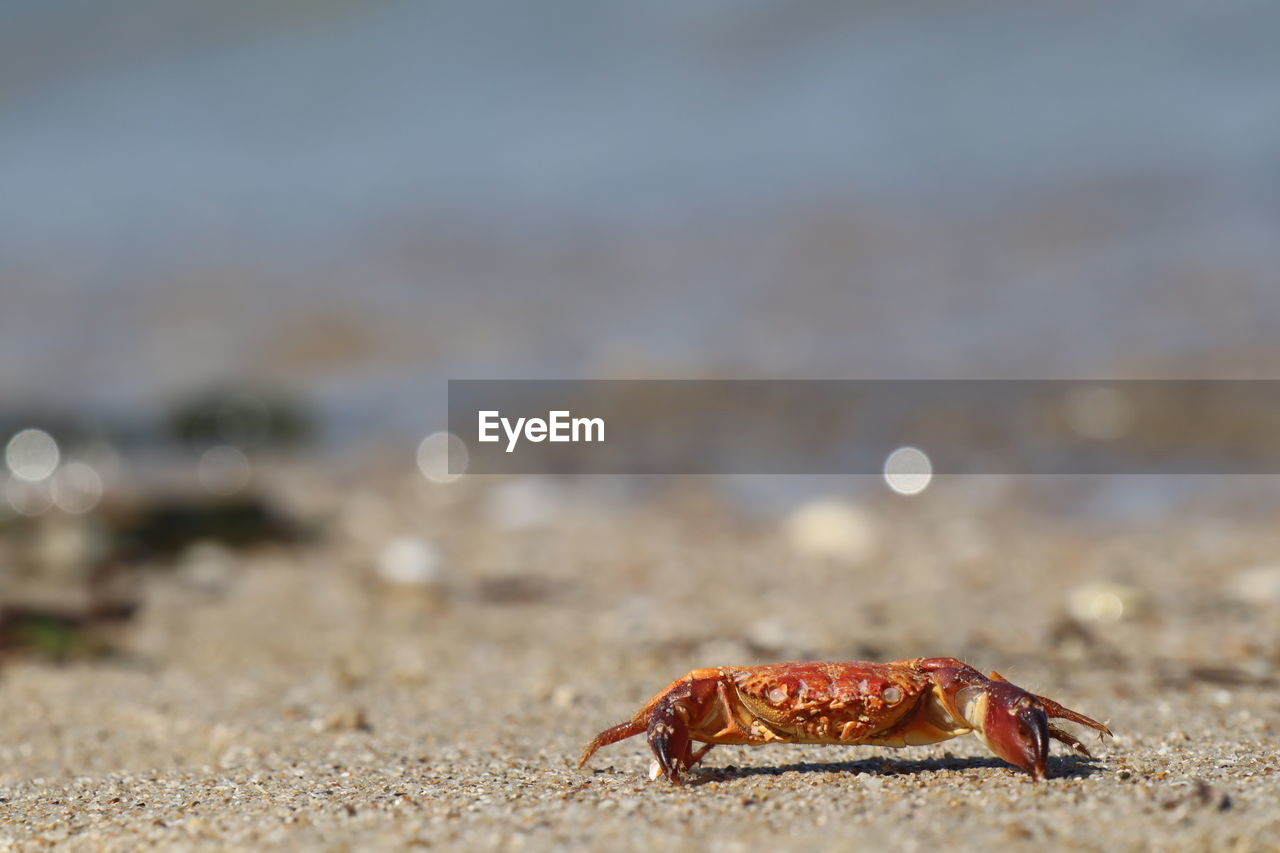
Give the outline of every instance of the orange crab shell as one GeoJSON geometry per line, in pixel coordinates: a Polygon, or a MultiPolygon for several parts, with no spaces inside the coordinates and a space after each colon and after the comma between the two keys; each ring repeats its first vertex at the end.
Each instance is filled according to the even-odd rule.
{"type": "MultiPolygon", "coordinates": [[[[736,715],[740,724],[752,725],[751,715],[766,723],[767,727],[757,725],[753,733],[766,739],[795,743],[860,742],[873,733],[888,729],[915,709],[918,697],[931,687],[929,680],[900,667],[881,664],[863,665],[852,679],[846,667],[838,663],[783,663],[768,668],[746,667],[723,667],[717,672],[732,681],[742,702],[742,713],[736,715]]],[[[759,741],[743,739],[743,743],[759,741]]]]}

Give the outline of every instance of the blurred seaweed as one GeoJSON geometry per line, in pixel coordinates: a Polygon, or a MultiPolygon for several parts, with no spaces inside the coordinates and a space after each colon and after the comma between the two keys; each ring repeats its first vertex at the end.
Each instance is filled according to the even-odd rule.
{"type": "Polygon", "coordinates": [[[117,603],[99,603],[79,609],[58,609],[24,605],[0,604],[0,661],[11,656],[31,656],[55,662],[106,656],[114,652],[113,631],[134,617],[138,606],[132,602],[117,603]]]}
{"type": "Polygon", "coordinates": [[[186,446],[204,448],[219,445],[228,445],[245,450],[265,447],[277,449],[304,445],[315,436],[316,426],[313,416],[297,397],[281,392],[255,392],[233,389],[211,389],[181,400],[173,405],[167,414],[166,423],[168,434],[186,446]]]}

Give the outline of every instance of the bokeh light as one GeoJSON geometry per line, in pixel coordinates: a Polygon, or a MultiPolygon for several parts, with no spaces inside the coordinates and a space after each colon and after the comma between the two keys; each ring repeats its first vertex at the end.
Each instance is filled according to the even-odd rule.
{"type": "Polygon", "coordinates": [[[197,476],[202,486],[207,490],[217,495],[228,496],[238,493],[248,485],[252,475],[252,465],[243,451],[229,445],[220,445],[208,449],[202,454],[197,466],[197,476]]]}
{"type": "Polygon", "coordinates": [[[900,447],[888,455],[884,467],[884,479],[892,490],[903,495],[916,495],[929,486],[933,476],[931,460],[923,451],[914,447],[900,447]]]}
{"type": "Polygon", "coordinates": [[[18,432],[8,442],[5,452],[5,463],[15,478],[30,482],[38,482],[51,476],[56,469],[60,458],[60,452],[56,441],[45,431],[29,427],[18,432]]]}
{"type": "Polygon", "coordinates": [[[102,498],[104,487],[102,478],[95,468],[83,462],[70,462],[55,473],[50,482],[50,494],[54,503],[63,511],[70,514],[84,514],[94,509],[102,498]]]}
{"type": "Polygon", "coordinates": [[[420,471],[430,482],[441,483],[451,483],[460,478],[465,472],[469,464],[469,452],[464,441],[452,433],[441,431],[426,436],[420,443],[417,450],[417,464],[420,471]],[[452,458],[452,472],[449,466],[452,458]]]}
{"type": "Polygon", "coordinates": [[[46,480],[36,481],[24,480],[15,476],[8,478],[4,488],[4,496],[9,507],[19,515],[30,517],[42,515],[52,507],[53,501],[50,493],[49,484],[46,480]]]}

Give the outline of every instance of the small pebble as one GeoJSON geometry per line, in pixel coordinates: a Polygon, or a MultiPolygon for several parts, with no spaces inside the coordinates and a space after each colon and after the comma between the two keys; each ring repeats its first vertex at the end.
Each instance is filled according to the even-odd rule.
{"type": "Polygon", "coordinates": [[[1264,565],[1237,572],[1226,583],[1226,591],[1230,598],[1241,603],[1258,606],[1280,605],[1280,565],[1264,565]]]}
{"type": "Polygon", "coordinates": [[[801,556],[821,559],[825,558],[860,563],[872,557],[877,545],[876,527],[866,511],[845,501],[826,499],[807,503],[790,514],[784,522],[784,534],[791,547],[801,556]]]}
{"type": "Polygon", "coordinates": [[[440,558],[437,549],[427,541],[418,537],[404,536],[389,540],[381,550],[377,563],[377,571],[380,578],[389,583],[406,586],[430,586],[440,582],[440,558]]]}
{"type": "Polygon", "coordinates": [[[1067,610],[1073,618],[1082,623],[1105,624],[1115,623],[1134,615],[1141,605],[1143,597],[1141,590],[1131,585],[1104,581],[1087,583],[1077,587],[1068,594],[1067,610]]]}

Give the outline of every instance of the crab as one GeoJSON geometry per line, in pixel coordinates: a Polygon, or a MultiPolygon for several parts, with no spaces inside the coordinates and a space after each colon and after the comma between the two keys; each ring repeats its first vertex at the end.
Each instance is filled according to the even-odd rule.
{"type": "Polygon", "coordinates": [[[799,662],[695,669],[670,684],[627,721],[602,731],[587,745],[577,766],[581,769],[599,748],[645,732],[654,757],[649,778],[664,775],[674,785],[717,744],[762,745],[773,743],[864,745],[899,747],[932,744],[973,732],[995,755],[1028,773],[1034,781],[1045,778],[1050,739],[1057,740],[1086,757],[1091,755],[1078,739],[1049,721],[1062,718],[1111,736],[1107,725],[1012,684],[994,671],[988,676],[954,658],[922,658],[885,663],[861,662],[799,662]]]}

